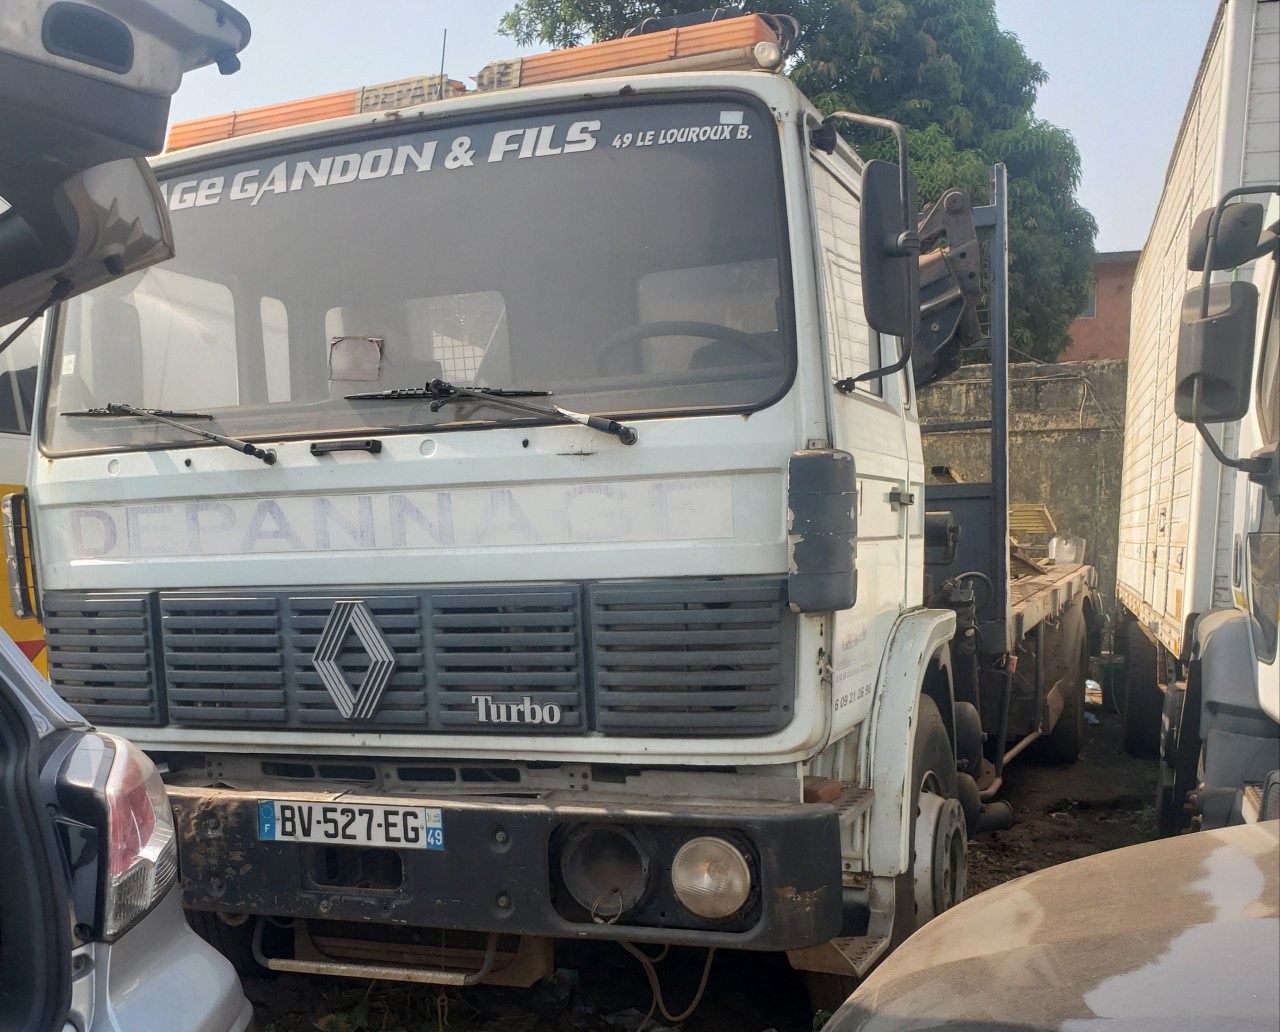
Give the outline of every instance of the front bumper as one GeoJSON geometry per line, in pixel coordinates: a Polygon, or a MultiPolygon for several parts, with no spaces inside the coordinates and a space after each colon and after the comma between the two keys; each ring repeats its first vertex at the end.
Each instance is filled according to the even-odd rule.
{"type": "Polygon", "coordinates": [[[331,919],[531,936],[643,941],[765,950],[798,949],[826,942],[841,931],[841,905],[838,815],[828,804],[688,804],[672,807],[562,793],[536,798],[341,795],[341,803],[439,807],[443,812],[444,850],[353,848],[258,840],[258,803],[263,799],[332,803],[341,793],[255,792],[170,786],[178,832],[185,904],[195,909],[313,919],[331,919]],[[558,845],[569,829],[585,824],[622,825],[649,849],[649,889],[644,900],[614,924],[595,922],[569,899],[560,880],[558,845]],[[730,920],[711,923],[684,910],[669,887],[669,859],[685,840],[708,833],[730,838],[752,855],[754,890],[750,901],[730,920]],[[359,872],[372,866],[380,873],[372,878],[356,873],[334,877],[334,871],[359,872]]]}

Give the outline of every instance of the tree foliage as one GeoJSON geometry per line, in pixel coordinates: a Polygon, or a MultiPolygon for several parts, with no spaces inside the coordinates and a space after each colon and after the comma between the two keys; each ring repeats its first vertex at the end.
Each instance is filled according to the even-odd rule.
{"type": "MultiPolygon", "coordinates": [[[[1028,57],[1016,36],[999,29],[992,0],[760,0],[757,9],[796,16],[802,29],[789,75],[824,113],[845,109],[890,118],[906,126],[921,198],[933,198],[952,185],[967,190],[977,205],[988,202],[988,166],[1003,160],[1010,175],[1011,345],[1025,356],[1050,361],[1069,345],[1068,326],[1087,300],[1096,223],[1076,199],[1081,159],[1069,132],[1033,116],[1037,88],[1047,80],[1045,69],[1028,57]]],[[[558,48],[619,36],[645,16],[685,13],[713,6],[714,0],[647,3],[640,0],[516,0],[499,27],[524,46],[541,42],[558,48]]],[[[892,141],[858,138],[862,153],[892,158],[892,141]]]]}

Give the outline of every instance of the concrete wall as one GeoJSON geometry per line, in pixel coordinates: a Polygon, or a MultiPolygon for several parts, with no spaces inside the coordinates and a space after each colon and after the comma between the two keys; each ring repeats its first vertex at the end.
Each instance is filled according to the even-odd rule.
{"type": "MultiPolygon", "coordinates": [[[[1100,587],[1108,612],[1113,612],[1127,365],[1122,359],[1051,364],[1020,363],[1010,366],[1010,501],[1046,504],[1062,536],[1083,536],[1087,542],[1086,561],[1098,569],[1100,587]]],[[[990,417],[990,366],[970,364],[924,389],[919,396],[921,424],[990,417]]],[[[926,471],[935,466],[950,466],[963,481],[986,482],[990,476],[990,440],[988,431],[964,431],[924,435],[926,471]]],[[[939,482],[930,474],[928,483],[939,482]]]]}

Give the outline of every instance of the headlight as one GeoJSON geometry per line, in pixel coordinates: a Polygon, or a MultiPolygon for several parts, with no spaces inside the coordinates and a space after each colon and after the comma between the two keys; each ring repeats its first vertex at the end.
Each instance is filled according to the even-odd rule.
{"type": "Polygon", "coordinates": [[[573,897],[595,919],[614,919],[630,909],[645,895],[648,880],[649,858],[635,837],[623,828],[607,825],[582,825],[573,830],[566,840],[560,862],[561,872],[566,886],[573,897]]]}
{"type": "Polygon", "coordinates": [[[677,853],[671,867],[671,877],[675,894],[682,904],[695,914],[708,919],[723,919],[736,914],[747,900],[751,889],[750,866],[741,851],[725,840],[714,837],[697,837],[684,844],[677,853]]]}

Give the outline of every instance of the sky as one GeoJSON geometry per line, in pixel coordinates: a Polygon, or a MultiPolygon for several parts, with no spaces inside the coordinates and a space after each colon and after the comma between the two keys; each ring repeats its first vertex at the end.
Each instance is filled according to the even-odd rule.
{"type": "MultiPolygon", "coordinates": [[[[1098,251],[1138,250],[1143,246],[1158,202],[1168,161],[1218,5],[1218,0],[995,0],[1000,26],[1018,36],[1029,56],[1045,67],[1050,79],[1040,90],[1034,114],[1073,133],[1082,156],[1081,202],[1098,219],[1098,251]]],[[[529,53],[495,32],[501,16],[512,4],[507,0],[231,0],[252,23],[252,41],[241,55],[242,70],[225,78],[209,67],[188,75],[172,104],[172,120],[177,121],[437,72],[446,31],[445,68],[450,77],[466,81],[490,61],[529,53]]]]}

